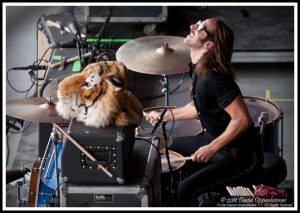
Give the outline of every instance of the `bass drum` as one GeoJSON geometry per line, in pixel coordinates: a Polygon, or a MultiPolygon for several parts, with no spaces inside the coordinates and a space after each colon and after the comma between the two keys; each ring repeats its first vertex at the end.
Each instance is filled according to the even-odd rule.
{"type": "Polygon", "coordinates": [[[257,129],[258,133],[260,128],[259,123],[259,117],[264,113],[268,119],[267,120],[264,130],[263,135],[263,142],[264,152],[270,152],[278,154],[279,148],[279,122],[281,118],[282,120],[282,112],[278,106],[274,103],[267,99],[261,98],[262,97],[250,96],[244,96],[244,100],[245,102],[253,122],[254,122],[255,126],[258,130],[257,129]]]}
{"type": "Polygon", "coordinates": [[[57,160],[58,167],[56,170],[55,161],[55,147],[53,143],[52,144],[49,151],[47,155],[44,159],[37,159],[33,164],[31,175],[29,190],[28,197],[28,207],[38,207],[57,206],[56,200],[56,192],[59,188],[62,182],[61,173],[61,158],[62,142],[58,140],[57,147],[57,154],[58,162],[57,160]],[[58,184],[55,182],[57,181],[56,174],[57,169],[59,172],[58,184]]]}

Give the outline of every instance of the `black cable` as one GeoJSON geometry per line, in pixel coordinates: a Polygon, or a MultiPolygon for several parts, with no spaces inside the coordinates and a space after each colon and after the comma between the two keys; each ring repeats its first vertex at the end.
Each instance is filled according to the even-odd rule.
{"type": "Polygon", "coordinates": [[[33,82],[30,87],[28,88],[30,89],[24,90],[19,90],[14,87],[10,82],[8,76],[9,72],[14,69],[8,69],[6,77],[7,78],[7,82],[12,89],[16,92],[21,93],[29,92],[32,88],[34,84],[33,82]]]}
{"type": "MultiPolygon", "coordinates": [[[[32,89],[35,84],[36,79],[37,80],[36,78],[33,82],[31,78],[32,85],[31,83],[30,87],[26,90],[20,90],[15,88],[11,83],[8,76],[10,71],[14,69],[13,68],[9,68],[11,69],[8,69],[6,77],[7,78],[7,82],[11,88],[15,91],[19,93],[23,93],[27,92],[27,94],[28,94],[31,89],[32,89]]],[[[44,53],[41,59],[36,60],[33,62],[33,66],[38,60],[40,62],[36,65],[39,66],[45,55],[52,46],[51,46],[49,47],[48,47],[46,51],[44,53]]],[[[25,96],[27,97],[27,95],[25,96]]],[[[37,73],[37,70],[36,71],[37,73]]]]}

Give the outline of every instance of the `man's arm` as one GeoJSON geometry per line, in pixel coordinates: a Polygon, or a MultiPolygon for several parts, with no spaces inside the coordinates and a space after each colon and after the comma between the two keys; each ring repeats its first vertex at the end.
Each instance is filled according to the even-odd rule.
{"type": "Polygon", "coordinates": [[[212,158],[216,152],[233,141],[239,136],[249,127],[252,122],[251,118],[249,114],[246,106],[242,97],[242,96],[238,95],[224,110],[230,115],[231,119],[225,131],[218,137],[209,144],[200,148],[195,152],[193,156],[194,156],[193,161],[202,162],[208,162],[210,158],[212,158]]]}
{"type": "MultiPolygon", "coordinates": [[[[174,117],[174,120],[189,120],[197,118],[197,112],[195,106],[190,103],[189,103],[184,106],[179,108],[173,109],[171,114],[170,110],[169,112],[169,109],[164,116],[163,121],[166,122],[172,121],[173,120],[172,112],[173,113],[174,117]]],[[[148,113],[143,113],[147,121],[152,125],[154,125],[158,116],[160,115],[160,112],[156,111],[152,111],[148,113]]]]}

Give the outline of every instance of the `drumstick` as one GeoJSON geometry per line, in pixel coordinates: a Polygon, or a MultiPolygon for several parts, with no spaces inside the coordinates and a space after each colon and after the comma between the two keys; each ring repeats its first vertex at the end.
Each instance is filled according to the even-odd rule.
{"type": "MultiPolygon", "coordinates": [[[[67,64],[77,60],[81,58],[78,56],[74,56],[74,57],[66,59],[66,62],[65,63],[67,64]]],[[[52,69],[53,68],[60,66],[61,62],[57,62],[49,65],[52,69]]],[[[87,52],[89,53],[85,53],[83,56],[84,58],[90,56],[91,56],[91,52],[87,52]]]]}
{"type": "MultiPolygon", "coordinates": [[[[53,122],[53,126],[55,126],[55,128],[56,128],[66,136],[75,146],[79,149],[89,158],[93,161],[97,161],[94,157],[87,152],[81,145],[68,134],[62,130],[59,126],[54,123],[53,122]]],[[[100,164],[98,164],[99,168],[104,172],[110,177],[114,176],[105,168],[100,164]]]]}
{"type": "MultiPolygon", "coordinates": [[[[180,161],[191,160],[194,158],[192,157],[181,157],[179,158],[174,158],[170,159],[170,162],[175,162],[180,161]]],[[[166,162],[167,160],[168,159],[164,159],[160,162],[166,162]]]]}

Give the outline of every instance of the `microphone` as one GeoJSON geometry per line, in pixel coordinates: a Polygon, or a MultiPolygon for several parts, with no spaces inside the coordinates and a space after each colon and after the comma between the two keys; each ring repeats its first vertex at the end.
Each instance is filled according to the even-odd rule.
{"type": "Polygon", "coordinates": [[[25,176],[25,174],[26,174],[31,171],[27,168],[23,169],[25,170],[10,170],[6,171],[6,184],[7,184],[14,181],[19,179],[25,176]]]}
{"type": "Polygon", "coordinates": [[[82,37],[81,36],[80,30],[77,24],[73,21],[72,21],[67,24],[69,29],[73,35],[74,34],[76,36],[82,37]]]}
{"type": "Polygon", "coordinates": [[[164,114],[167,112],[168,108],[165,108],[157,119],[157,121],[153,128],[151,132],[152,135],[158,127],[161,122],[162,122],[164,114]]]}
{"type": "Polygon", "coordinates": [[[10,69],[12,70],[45,70],[49,67],[45,65],[29,65],[31,66],[21,67],[16,67],[10,69]]]}

